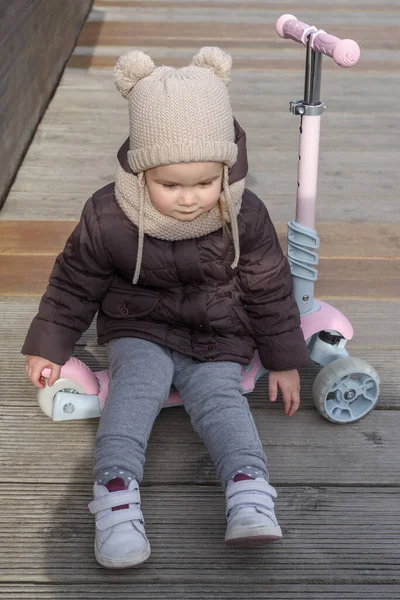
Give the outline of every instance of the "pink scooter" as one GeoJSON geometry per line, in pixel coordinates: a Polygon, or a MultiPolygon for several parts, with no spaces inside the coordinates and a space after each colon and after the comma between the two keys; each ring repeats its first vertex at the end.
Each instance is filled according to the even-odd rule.
{"type": "MultiPolygon", "coordinates": [[[[276,28],[279,35],[284,38],[289,38],[306,46],[306,56],[304,100],[290,102],[290,112],[300,117],[300,132],[296,218],[288,223],[288,256],[294,283],[294,291],[301,315],[301,324],[311,360],[323,367],[315,379],[312,392],[316,408],[327,419],[336,423],[350,423],[358,420],[371,411],[378,401],[379,393],[379,377],[373,367],[363,360],[350,357],[344,345],[353,337],[353,329],[346,317],[333,307],[322,301],[314,299],[314,286],[318,276],[317,272],[319,239],[315,230],[315,215],[320,128],[321,115],[326,108],[320,97],[322,54],[329,56],[341,67],[350,67],[357,63],[361,52],[357,43],[351,40],[341,40],[323,31],[299,21],[292,15],[283,15],[277,21],[276,28]]],[[[52,387],[47,386],[38,392],[38,401],[43,412],[55,421],[97,417],[101,414],[108,392],[108,371],[92,372],[84,363],[72,357],[62,368],[60,377],[52,387]]],[[[266,373],[256,351],[252,363],[243,370],[243,388],[245,393],[251,392],[259,378],[266,373]]],[[[164,406],[172,406],[182,404],[178,392],[173,390],[164,406]]],[[[42,375],[47,379],[51,373],[45,368],[42,375]]]]}

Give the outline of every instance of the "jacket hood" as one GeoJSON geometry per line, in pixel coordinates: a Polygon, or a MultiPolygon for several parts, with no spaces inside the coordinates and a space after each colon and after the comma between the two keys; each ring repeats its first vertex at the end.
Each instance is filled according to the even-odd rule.
{"type": "MultiPolygon", "coordinates": [[[[234,118],[235,136],[235,142],[238,147],[238,154],[236,163],[231,168],[229,172],[229,183],[230,185],[246,177],[248,170],[246,138],[246,134],[237,121],[234,118]]],[[[120,166],[127,172],[131,172],[130,165],[129,167],[127,154],[129,150],[129,136],[119,150],[117,156],[120,166]]]]}

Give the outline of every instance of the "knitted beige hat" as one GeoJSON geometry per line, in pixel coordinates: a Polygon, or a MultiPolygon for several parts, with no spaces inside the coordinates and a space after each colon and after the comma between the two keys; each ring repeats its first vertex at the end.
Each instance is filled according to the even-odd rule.
{"type": "Polygon", "coordinates": [[[234,141],[234,122],[227,89],[232,61],[230,56],[218,48],[204,47],[194,57],[190,66],[179,69],[164,66],[156,68],[150,57],[139,51],[132,51],[120,57],[114,71],[117,88],[128,99],[130,123],[130,148],[128,159],[131,168],[135,174],[157,166],[187,162],[213,161],[224,163],[231,167],[235,162],[237,155],[237,147],[234,141]]]}
{"type": "MultiPolygon", "coordinates": [[[[229,217],[235,249],[235,258],[232,267],[236,267],[239,259],[239,238],[237,222],[237,214],[240,209],[241,195],[237,187],[234,200],[228,182],[228,169],[236,162],[238,150],[235,141],[234,121],[227,88],[232,62],[231,57],[218,48],[205,46],[195,55],[190,66],[177,69],[166,66],[156,67],[150,57],[140,51],[130,51],[119,58],[114,70],[116,87],[129,102],[130,131],[128,161],[132,174],[128,178],[119,168],[116,179],[116,198],[123,211],[138,227],[138,255],[133,284],[138,281],[142,257],[144,234],[155,229],[146,228],[145,217],[149,218],[150,213],[145,211],[146,197],[146,185],[142,172],[154,167],[185,162],[219,162],[224,163],[223,191],[221,196],[229,217]]],[[[163,220],[163,239],[183,239],[193,236],[179,223],[158,213],[157,222],[163,220]],[[165,231],[169,228],[172,237],[165,237],[165,231]]],[[[216,208],[201,231],[203,235],[215,230],[222,225],[219,219],[215,219],[216,208]]],[[[198,222],[192,226],[198,236],[198,222]]]]}

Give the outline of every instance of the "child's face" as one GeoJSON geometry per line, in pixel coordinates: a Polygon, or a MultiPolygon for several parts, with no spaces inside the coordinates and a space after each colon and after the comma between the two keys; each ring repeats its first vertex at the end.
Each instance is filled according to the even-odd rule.
{"type": "Polygon", "coordinates": [[[198,163],[183,163],[163,166],[147,170],[145,176],[150,198],[153,204],[161,213],[182,221],[192,221],[202,214],[211,210],[217,203],[221,193],[223,170],[223,164],[214,162],[200,162],[198,163]]]}

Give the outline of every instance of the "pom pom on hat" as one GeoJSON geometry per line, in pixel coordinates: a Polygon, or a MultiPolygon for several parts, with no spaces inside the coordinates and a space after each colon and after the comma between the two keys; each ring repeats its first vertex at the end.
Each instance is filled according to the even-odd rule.
{"type": "Polygon", "coordinates": [[[202,47],[194,57],[190,65],[203,68],[207,68],[211,70],[227,85],[230,83],[230,73],[232,65],[232,59],[230,55],[224,52],[219,47],[202,47]]]}
{"type": "Polygon", "coordinates": [[[155,68],[154,63],[150,57],[141,51],[133,50],[120,56],[114,70],[114,80],[117,88],[125,98],[128,96],[134,86],[143,78],[151,74],[155,68]]]}

